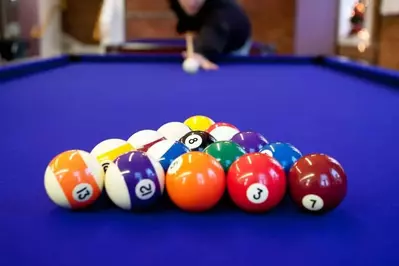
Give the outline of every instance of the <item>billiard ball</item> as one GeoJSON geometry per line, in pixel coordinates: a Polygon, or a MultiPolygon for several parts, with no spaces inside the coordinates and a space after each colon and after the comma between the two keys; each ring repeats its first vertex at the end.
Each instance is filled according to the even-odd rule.
{"type": "Polygon", "coordinates": [[[186,134],[190,132],[191,130],[188,126],[181,122],[168,122],[160,127],[157,131],[163,136],[167,139],[170,140],[177,141],[186,134]]]}
{"type": "Polygon", "coordinates": [[[137,150],[146,152],[151,146],[160,141],[166,138],[159,132],[154,130],[150,130],[146,129],[148,130],[142,130],[135,133],[128,139],[128,142],[137,150]]]}
{"type": "Polygon", "coordinates": [[[208,133],[204,131],[191,131],[185,135],[180,139],[180,143],[181,142],[185,145],[192,151],[202,151],[208,146],[216,141],[217,140],[208,133]]]}
{"type": "Polygon", "coordinates": [[[104,184],[104,172],[100,164],[96,158],[85,151],[79,150],[69,150],[59,154],[52,159],[46,168],[44,180],[44,184],[46,192],[50,199],[57,205],[64,208],[73,209],[80,209],[88,207],[94,203],[100,196],[103,190],[104,184]]]}
{"type": "Polygon", "coordinates": [[[97,158],[97,159],[101,164],[103,168],[103,169],[105,173],[110,163],[114,161],[117,157],[123,154],[133,150],[133,146],[131,144],[124,140],[120,139],[108,139],[101,142],[94,147],[90,153],[92,155],[97,158]]]}
{"type": "Polygon", "coordinates": [[[234,135],[231,140],[235,142],[241,146],[248,153],[258,152],[261,151],[264,146],[268,144],[268,140],[261,134],[257,132],[250,131],[246,131],[244,132],[240,132],[234,135]]]}
{"type": "Polygon", "coordinates": [[[197,72],[199,70],[200,66],[199,62],[196,59],[192,58],[188,58],[184,60],[183,65],[182,67],[185,72],[190,73],[192,74],[197,72]]]}
{"type": "Polygon", "coordinates": [[[203,152],[208,154],[214,157],[221,164],[225,171],[226,172],[228,171],[232,163],[242,156],[246,153],[243,149],[242,147],[235,143],[230,141],[218,141],[211,144],[205,148],[203,152]]]}
{"type": "Polygon", "coordinates": [[[276,142],[268,144],[262,148],[260,152],[263,153],[270,155],[278,161],[284,169],[284,170],[287,175],[292,166],[298,159],[302,157],[302,153],[294,146],[288,143],[279,142],[276,142]]]}
{"type": "Polygon", "coordinates": [[[184,121],[184,124],[188,126],[191,130],[198,131],[206,131],[209,127],[215,123],[212,119],[206,116],[200,115],[196,115],[190,117],[184,121]]]}
{"type": "Polygon", "coordinates": [[[109,197],[114,204],[120,208],[126,210],[146,210],[153,207],[163,195],[165,180],[165,174],[161,164],[154,159],[146,155],[146,153],[141,151],[131,151],[120,156],[111,164],[109,166],[105,176],[105,189],[109,197]]]}
{"type": "Polygon", "coordinates": [[[209,210],[215,206],[219,202],[223,195],[225,190],[225,174],[223,168],[216,159],[209,155],[201,152],[189,152],[178,157],[170,166],[166,174],[166,190],[171,200],[176,206],[185,211],[194,212],[201,212],[209,210]]]}
{"type": "Polygon", "coordinates": [[[159,142],[158,142],[148,149],[147,154],[158,161],[162,166],[165,172],[166,172],[170,165],[175,159],[181,155],[190,151],[190,149],[182,143],[180,142],[169,140],[163,140],[159,142]]]}
{"type": "Polygon", "coordinates": [[[275,159],[265,154],[259,153],[250,153],[242,156],[232,164],[227,174],[227,189],[231,199],[240,209],[249,212],[257,213],[270,211],[280,203],[284,197],[286,192],[286,176],[282,167],[275,159]]]}
{"type": "Polygon", "coordinates": [[[221,122],[217,122],[211,126],[206,130],[209,133],[218,141],[226,141],[231,140],[231,139],[235,134],[239,133],[239,129],[233,125],[228,123],[221,122]]]}
{"type": "Polygon", "coordinates": [[[325,154],[310,154],[300,158],[292,167],[288,175],[289,189],[289,194],[294,203],[303,211],[315,213],[324,213],[332,210],[339,206],[346,196],[347,190],[347,177],[343,168],[337,160],[325,154]]]}

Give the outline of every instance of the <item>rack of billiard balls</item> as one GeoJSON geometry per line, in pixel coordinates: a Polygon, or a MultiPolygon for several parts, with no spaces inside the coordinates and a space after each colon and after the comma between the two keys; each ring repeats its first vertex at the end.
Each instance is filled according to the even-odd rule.
{"type": "Polygon", "coordinates": [[[59,206],[70,209],[79,209],[90,208],[104,193],[119,208],[130,211],[150,209],[159,203],[165,193],[179,209],[190,212],[203,212],[214,208],[222,198],[226,190],[232,202],[240,209],[249,212],[267,212],[277,207],[287,193],[294,204],[304,211],[315,213],[325,213],[338,207],[345,198],[347,191],[347,177],[339,162],[326,154],[317,153],[304,155],[292,144],[280,142],[270,143],[261,133],[250,131],[241,131],[234,125],[223,122],[215,122],[207,116],[193,116],[182,122],[170,122],[163,125],[157,130],[140,130],[126,140],[118,139],[107,139],[96,145],[90,152],[81,150],[70,150],[60,153],[51,160],[45,172],[45,189],[50,199],[59,206]]]}

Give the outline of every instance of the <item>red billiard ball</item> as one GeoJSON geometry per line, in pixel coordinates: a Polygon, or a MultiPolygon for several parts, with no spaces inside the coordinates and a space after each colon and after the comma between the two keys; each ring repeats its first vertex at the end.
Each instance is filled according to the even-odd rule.
{"type": "Polygon", "coordinates": [[[294,203],[301,209],[309,212],[320,213],[330,211],[339,206],[346,196],[347,190],[347,177],[342,167],[339,162],[330,156],[323,154],[310,154],[299,159],[292,167],[288,176],[289,190],[289,194],[294,203]]]}
{"type": "Polygon", "coordinates": [[[285,173],[281,165],[273,158],[268,155],[260,153],[251,153],[244,155],[235,161],[231,166],[227,174],[227,189],[231,199],[242,210],[250,212],[265,212],[270,210],[277,206],[282,200],[286,192],[286,178],[285,173]]]}

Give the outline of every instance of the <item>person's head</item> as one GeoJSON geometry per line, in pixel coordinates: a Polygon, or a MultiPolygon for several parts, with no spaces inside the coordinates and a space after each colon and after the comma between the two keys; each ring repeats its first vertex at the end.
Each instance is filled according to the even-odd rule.
{"type": "Polygon", "coordinates": [[[181,6],[188,15],[193,15],[197,13],[203,5],[206,0],[178,0],[181,6]]]}

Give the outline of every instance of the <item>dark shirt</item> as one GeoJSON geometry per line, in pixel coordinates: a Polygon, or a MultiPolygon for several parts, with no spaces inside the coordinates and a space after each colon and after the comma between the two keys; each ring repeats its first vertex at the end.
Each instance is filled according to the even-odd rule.
{"type": "Polygon", "coordinates": [[[201,54],[209,59],[215,60],[221,55],[230,53],[241,48],[251,36],[251,25],[249,19],[244,11],[235,0],[206,0],[204,4],[195,16],[188,16],[181,7],[178,0],[168,0],[171,8],[176,15],[178,20],[176,28],[177,32],[181,34],[188,32],[196,32],[197,36],[194,42],[194,48],[195,52],[201,54]]]}

